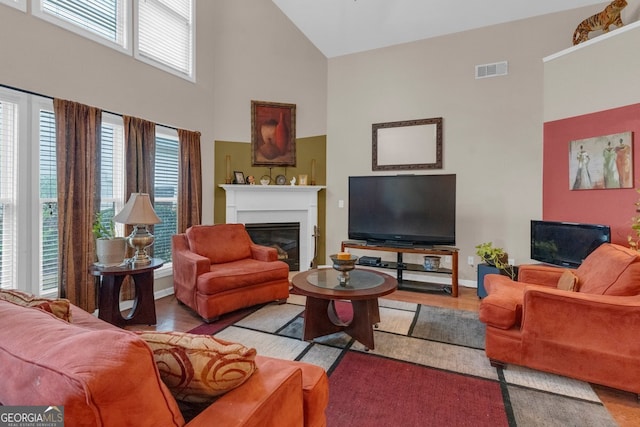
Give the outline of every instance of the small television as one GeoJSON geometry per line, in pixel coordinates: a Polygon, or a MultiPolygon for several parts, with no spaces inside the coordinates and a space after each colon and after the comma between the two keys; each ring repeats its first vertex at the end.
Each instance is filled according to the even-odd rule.
{"type": "Polygon", "coordinates": [[[456,199],[456,174],[442,175],[349,176],[348,221],[348,238],[356,240],[364,240],[371,244],[384,244],[390,246],[416,246],[455,245],[456,199]]]}
{"type": "Polygon", "coordinates": [[[531,220],[531,259],[553,265],[574,268],[580,266],[584,259],[600,245],[611,241],[610,227],[605,225],[531,220]]]}

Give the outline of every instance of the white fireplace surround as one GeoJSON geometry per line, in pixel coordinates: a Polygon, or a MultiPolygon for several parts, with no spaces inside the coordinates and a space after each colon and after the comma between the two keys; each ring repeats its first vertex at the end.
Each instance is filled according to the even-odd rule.
{"type": "Polygon", "coordinates": [[[322,186],[260,185],[239,185],[235,184],[227,185],[223,184],[219,186],[226,191],[226,222],[247,224],[262,223],[289,223],[296,222],[300,224],[300,271],[308,270],[314,255],[314,226],[318,226],[318,192],[326,187],[322,186]]]}

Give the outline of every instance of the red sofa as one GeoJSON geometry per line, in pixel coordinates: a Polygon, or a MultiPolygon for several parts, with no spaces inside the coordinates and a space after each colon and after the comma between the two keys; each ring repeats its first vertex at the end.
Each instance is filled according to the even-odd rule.
{"type": "Polygon", "coordinates": [[[577,291],[560,290],[556,287],[565,269],[542,265],[525,265],[520,267],[517,282],[501,275],[486,275],[484,283],[488,296],[482,300],[479,311],[480,320],[486,324],[486,353],[494,366],[509,363],[528,367],[640,394],[640,340],[638,336],[640,329],[640,253],[615,244],[603,244],[587,257],[579,268],[573,272],[577,281],[577,291]]]}
{"type": "MultiPolygon", "coordinates": [[[[176,401],[160,378],[151,350],[144,341],[134,333],[116,328],[73,306],[71,324],[39,309],[20,306],[8,301],[0,301],[0,405],[64,406],[65,426],[150,427],[184,426],[185,421],[176,401]]],[[[191,427],[216,425],[225,426],[326,426],[324,411],[328,402],[328,379],[323,369],[315,365],[256,356],[257,369],[245,383],[221,396],[186,425],[191,427]]]]}
{"type": "Polygon", "coordinates": [[[243,224],[193,225],[185,233],[172,236],[172,252],[174,291],[177,299],[198,313],[206,321],[215,320],[222,314],[253,305],[279,300],[284,301],[289,297],[289,269],[287,264],[277,260],[277,252],[275,248],[257,245],[253,243],[243,224]]]}

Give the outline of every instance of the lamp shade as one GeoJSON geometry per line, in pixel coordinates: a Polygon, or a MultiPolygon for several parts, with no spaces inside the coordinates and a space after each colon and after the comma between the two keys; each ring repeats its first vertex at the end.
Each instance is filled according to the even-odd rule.
{"type": "Polygon", "coordinates": [[[160,218],[156,214],[150,201],[149,193],[132,193],[129,199],[121,212],[114,216],[113,220],[120,223],[129,224],[156,224],[162,222],[160,218]]]}

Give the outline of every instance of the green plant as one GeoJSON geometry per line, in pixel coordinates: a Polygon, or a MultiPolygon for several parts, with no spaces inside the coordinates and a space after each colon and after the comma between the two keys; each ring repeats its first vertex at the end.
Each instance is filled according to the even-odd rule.
{"type": "MultiPolygon", "coordinates": [[[[636,233],[636,237],[629,235],[628,238],[628,243],[631,248],[637,251],[640,251],[640,214],[635,215],[637,216],[632,217],[632,221],[631,228],[636,233]]],[[[635,204],[637,213],[640,213],[640,199],[635,204]]],[[[640,193],[640,189],[635,190],[640,193]]]]}
{"type": "Polygon", "coordinates": [[[103,212],[96,212],[92,228],[92,231],[96,239],[111,239],[115,238],[115,224],[111,218],[106,218],[103,212]]]}
{"type": "Polygon", "coordinates": [[[508,263],[508,255],[503,248],[494,247],[491,241],[486,243],[482,243],[476,246],[476,254],[488,264],[497,268],[509,276],[512,280],[515,278],[516,272],[514,267],[508,263]]]}

